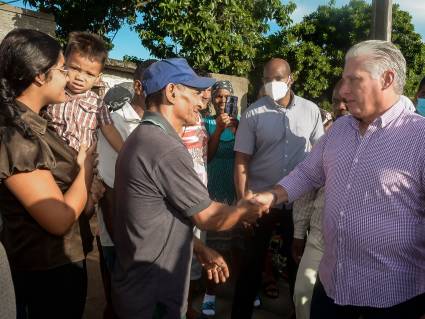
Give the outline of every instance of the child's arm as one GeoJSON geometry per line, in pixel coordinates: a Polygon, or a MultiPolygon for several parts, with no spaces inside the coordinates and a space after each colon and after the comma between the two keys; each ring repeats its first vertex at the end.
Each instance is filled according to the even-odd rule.
{"type": "Polygon", "coordinates": [[[113,124],[105,124],[107,125],[102,125],[101,124],[100,129],[102,133],[105,137],[106,139],[116,152],[119,152],[123,144],[123,140],[119,132],[115,127],[113,124]]]}

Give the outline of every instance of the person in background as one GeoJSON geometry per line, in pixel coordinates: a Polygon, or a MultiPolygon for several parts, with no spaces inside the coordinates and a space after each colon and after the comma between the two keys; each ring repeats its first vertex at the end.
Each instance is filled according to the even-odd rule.
{"type": "Polygon", "coordinates": [[[335,86],[333,90],[332,97],[332,112],[334,116],[335,119],[337,119],[341,117],[341,116],[348,115],[350,114],[347,107],[346,101],[343,100],[339,92],[342,82],[342,80],[339,80],[335,86]]]}
{"type": "MultiPolygon", "coordinates": [[[[218,252],[206,246],[205,241],[206,233],[195,226],[193,230],[194,237],[193,248],[193,253],[190,274],[190,282],[188,298],[188,309],[186,315],[187,319],[195,319],[199,318],[199,313],[193,307],[194,292],[197,287],[202,276],[203,267],[202,262],[202,257],[208,259],[211,263],[220,264],[224,268],[226,273],[230,273],[226,262],[218,252]]],[[[207,175],[207,159],[208,137],[202,117],[199,115],[195,125],[184,126],[181,135],[182,141],[192,158],[195,171],[204,185],[207,185],[208,176],[207,175]]],[[[202,92],[202,102],[199,108],[200,113],[206,109],[211,98],[211,86],[202,92]]]]}
{"type": "Polygon", "coordinates": [[[3,229],[1,233],[1,240],[8,255],[16,294],[17,318],[65,318],[74,319],[82,317],[86,300],[87,278],[83,245],[79,220],[87,201],[89,188],[93,178],[94,147],[87,149],[83,143],[78,154],[63,141],[52,128],[48,118],[42,117],[42,109],[49,104],[65,102],[65,90],[68,80],[68,71],[64,64],[64,57],[59,43],[48,35],[38,31],[18,28],[8,33],[0,45],[0,149],[0,209],[3,219],[3,229]]]}
{"type": "MultiPolygon", "coordinates": [[[[16,301],[14,288],[11,273],[7,255],[3,245],[0,240],[0,288],[1,286],[0,295],[0,304],[2,305],[0,308],[0,317],[5,319],[10,318],[16,318],[16,301]]],[[[2,229],[2,222],[0,218],[0,234],[2,229]]]]}
{"type": "Polygon", "coordinates": [[[47,110],[52,119],[53,124],[59,135],[64,140],[73,148],[78,151],[82,143],[90,146],[97,141],[97,129],[100,128],[100,130],[114,149],[119,152],[123,142],[121,137],[114,125],[108,110],[102,99],[91,90],[101,75],[107,56],[107,50],[105,42],[100,36],[87,32],[71,32],[65,52],[66,67],[69,72],[69,80],[66,88],[67,98],[64,103],[52,104],[48,106],[47,110]]]}
{"type": "MultiPolygon", "coordinates": [[[[204,121],[208,136],[208,191],[212,200],[231,205],[236,201],[233,178],[234,162],[234,152],[233,150],[238,119],[230,117],[225,111],[225,107],[228,97],[234,94],[234,91],[231,82],[226,80],[222,80],[216,82],[212,87],[212,104],[216,115],[204,117],[204,121]]],[[[212,247],[220,251],[232,251],[232,261],[236,264],[241,244],[241,238],[234,237],[239,232],[235,229],[228,232],[207,232],[207,243],[209,247],[212,247]]],[[[212,281],[208,281],[206,290],[201,307],[202,314],[208,316],[215,316],[216,284],[212,281]]],[[[232,269],[237,269],[237,267],[232,267],[232,269]]]]}
{"type": "MultiPolygon", "coordinates": [[[[115,250],[111,234],[113,233],[112,216],[114,204],[114,193],[115,165],[118,154],[115,149],[111,146],[102,132],[99,132],[99,139],[97,145],[97,151],[99,155],[98,174],[103,183],[105,190],[104,196],[100,201],[100,208],[97,215],[98,219],[99,235],[97,239],[100,257],[100,265],[106,300],[106,306],[104,312],[104,319],[117,317],[112,305],[111,292],[111,274],[115,260],[115,250]]],[[[142,87],[143,73],[145,66],[138,65],[133,76],[133,82],[130,86],[126,83],[116,85],[107,92],[104,98],[104,102],[110,108],[115,110],[110,114],[114,124],[124,141],[139,124],[143,115],[145,108],[144,96],[142,87]]]]}
{"type": "MultiPolygon", "coordinates": [[[[294,202],[293,207],[294,233],[294,239],[292,245],[292,253],[294,261],[299,264],[294,291],[294,300],[296,319],[310,319],[310,314],[311,300],[319,266],[324,250],[322,230],[322,213],[325,205],[324,186],[318,190],[310,192],[294,202]]],[[[332,126],[332,114],[320,108],[322,120],[325,132],[332,126]]],[[[332,100],[334,110],[338,110],[338,106],[333,103],[341,103],[338,91],[334,89],[332,100]]],[[[342,117],[340,112],[335,113],[342,117]]]]}
{"type": "Polygon", "coordinates": [[[416,102],[416,112],[421,115],[424,116],[425,116],[425,76],[420,82],[415,96],[416,102]]]}
{"type": "MultiPolygon", "coordinates": [[[[290,173],[295,166],[304,159],[312,147],[323,134],[323,127],[319,110],[316,104],[297,95],[290,89],[293,83],[290,66],[286,60],[274,58],[266,63],[263,74],[264,91],[265,95],[255,102],[243,113],[236,133],[235,146],[235,169],[234,178],[237,198],[243,198],[249,189],[257,193],[271,187],[283,177],[290,173]]],[[[245,241],[246,246],[241,257],[241,269],[237,280],[232,309],[232,319],[252,318],[253,303],[261,285],[263,266],[267,250],[273,230],[279,225],[279,231],[283,238],[283,255],[287,258],[289,287],[292,295],[296,276],[296,265],[292,258],[291,251],[291,245],[293,237],[293,231],[292,208],[280,205],[272,208],[270,212],[258,221],[258,227],[253,228],[252,236],[245,241]]]]}

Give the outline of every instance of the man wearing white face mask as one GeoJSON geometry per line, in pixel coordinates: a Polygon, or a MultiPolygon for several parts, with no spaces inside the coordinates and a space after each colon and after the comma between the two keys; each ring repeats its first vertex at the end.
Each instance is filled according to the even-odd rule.
{"type": "MultiPolygon", "coordinates": [[[[259,192],[272,187],[302,161],[313,145],[324,134],[319,108],[312,102],[295,95],[291,89],[292,82],[290,66],[285,60],[274,58],[265,65],[263,75],[264,91],[265,95],[254,103],[242,114],[235,141],[235,185],[238,198],[243,198],[247,191],[259,192]]],[[[232,318],[252,318],[252,303],[261,283],[262,267],[270,237],[277,224],[280,224],[279,229],[284,237],[284,253],[287,257],[289,283],[292,295],[296,274],[296,265],[291,256],[290,249],[293,233],[292,211],[290,207],[281,206],[273,208],[267,216],[260,219],[253,231],[253,235],[247,240],[239,277],[237,282],[232,311],[232,318]]]]}

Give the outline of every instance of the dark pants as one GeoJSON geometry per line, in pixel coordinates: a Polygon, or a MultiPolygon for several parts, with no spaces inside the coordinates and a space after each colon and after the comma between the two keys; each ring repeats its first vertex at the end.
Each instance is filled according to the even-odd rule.
{"type": "MultiPolygon", "coordinates": [[[[320,280],[318,278],[314,288],[311,306],[311,319],[338,319],[342,318],[347,319],[356,319],[360,318],[365,319],[418,319],[420,316],[425,314],[425,294],[422,294],[400,304],[387,308],[357,307],[359,306],[343,306],[335,304],[333,299],[328,297],[320,280]]],[[[378,292],[382,294],[386,292],[378,292]]]]}
{"type": "Polygon", "coordinates": [[[235,292],[232,309],[232,319],[251,318],[253,310],[253,301],[261,286],[262,274],[265,259],[272,232],[279,223],[278,229],[283,237],[283,246],[282,254],[287,257],[288,277],[291,295],[293,295],[295,281],[296,277],[297,267],[291,256],[291,246],[293,238],[293,229],[292,210],[278,209],[272,209],[270,213],[266,215],[259,220],[258,226],[255,227],[253,235],[246,240],[246,246],[241,257],[241,269],[236,283],[235,292]]]}
{"type": "Polygon", "coordinates": [[[16,271],[12,273],[16,296],[17,314],[17,319],[80,319],[83,315],[87,291],[87,274],[85,261],[72,263],[44,271],[16,271]]]}
{"type": "Polygon", "coordinates": [[[102,279],[106,301],[106,305],[103,314],[103,319],[117,319],[118,317],[115,312],[112,304],[111,289],[111,274],[116,257],[115,246],[102,246],[100,241],[100,237],[96,235],[96,240],[98,248],[99,254],[99,262],[102,279]]]}

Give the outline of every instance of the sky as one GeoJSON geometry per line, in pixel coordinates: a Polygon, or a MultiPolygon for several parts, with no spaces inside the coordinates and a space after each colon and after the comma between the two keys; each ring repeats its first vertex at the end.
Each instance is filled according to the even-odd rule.
{"type": "MultiPolygon", "coordinates": [[[[147,59],[151,58],[149,51],[144,47],[142,45],[137,33],[131,29],[130,25],[124,24],[121,29],[118,30],[113,40],[114,48],[110,51],[109,56],[115,59],[122,59],[124,55],[136,56],[141,59],[147,59]]],[[[401,9],[408,12],[412,15],[412,22],[415,27],[415,31],[421,35],[423,40],[425,40],[425,20],[422,15],[425,11],[425,1],[421,0],[393,0],[393,3],[399,4],[401,9]]],[[[318,6],[327,4],[330,0],[295,0],[297,7],[295,11],[292,15],[292,19],[295,23],[301,21],[304,16],[309,14],[317,9],[318,6]]],[[[339,7],[347,4],[350,0],[336,0],[336,6],[339,7]]],[[[16,2],[10,4],[19,7],[25,7],[22,1],[16,1],[16,2]]],[[[288,3],[290,0],[282,0],[283,3],[288,3]]],[[[370,4],[373,0],[365,0],[370,4]]],[[[28,5],[27,8],[31,9],[28,5]]]]}

